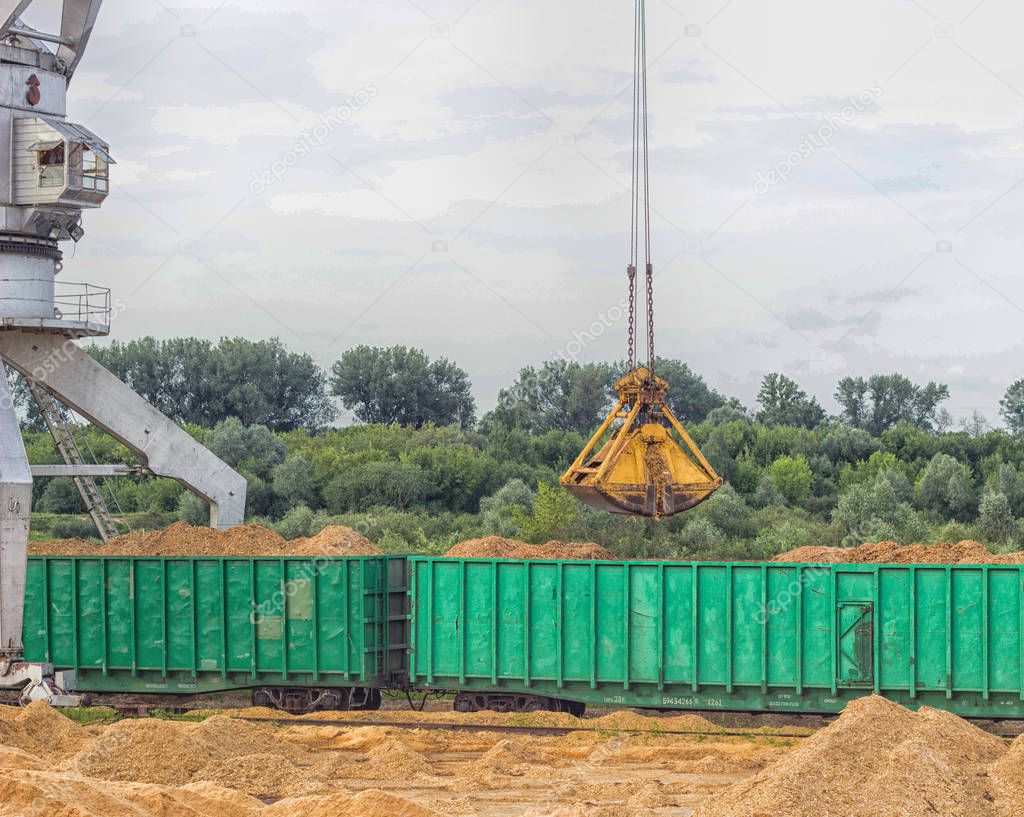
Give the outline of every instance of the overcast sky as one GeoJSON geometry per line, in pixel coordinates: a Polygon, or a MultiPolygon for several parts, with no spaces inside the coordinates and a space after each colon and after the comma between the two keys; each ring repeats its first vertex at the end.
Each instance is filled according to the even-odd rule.
{"type": "MultiPolygon", "coordinates": [[[[274,337],[328,365],[349,346],[407,344],[453,359],[469,371],[482,410],[523,366],[568,353],[582,361],[622,358],[626,327],[618,317],[627,252],[632,2],[497,0],[272,3],[256,0],[183,5],[152,0],[107,0],[69,95],[71,116],[108,139],[117,162],[109,201],[86,217],[86,239],[66,252],[64,279],[108,285],[125,306],[112,336],[274,337]]],[[[658,352],[685,360],[717,388],[752,405],[759,381],[769,370],[787,372],[831,409],[838,377],[885,371],[949,383],[954,417],[980,410],[994,423],[1005,386],[1023,375],[1024,59],[1020,45],[1024,10],[1013,0],[864,0],[856,3],[735,0],[650,0],[648,7],[658,352]]]]}

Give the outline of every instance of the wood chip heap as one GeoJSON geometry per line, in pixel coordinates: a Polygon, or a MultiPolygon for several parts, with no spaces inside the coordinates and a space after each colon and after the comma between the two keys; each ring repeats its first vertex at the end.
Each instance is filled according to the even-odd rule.
{"type": "Polygon", "coordinates": [[[772,561],[777,562],[814,563],[871,563],[918,564],[1024,564],[1024,551],[1001,554],[994,554],[983,544],[969,539],[956,543],[946,543],[931,545],[917,544],[903,545],[893,542],[866,543],[852,548],[824,547],[809,546],[797,548],[775,556],[772,561]]]}
{"type": "Polygon", "coordinates": [[[367,538],[353,529],[338,525],[327,526],[314,537],[286,540],[275,532],[260,525],[241,525],[225,531],[178,522],[165,529],[149,532],[135,532],[112,538],[101,546],[81,539],[71,539],[34,543],[30,547],[30,555],[150,556],[180,557],[199,556],[351,556],[377,555],[382,552],[367,538]]]}
{"type": "MultiPolygon", "coordinates": [[[[792,817],[1000,817],[1024,813],[1024,803],[1015,789],[1000,784],[1007,748],[1001,739],[952,714],[925,707],[915,713],[880,697],[871,696],[853,701],[836,721],[748,780],[742,781],[710,799],[696,811],[694,817],[759,817],[781,815],[792,817]]],[[[1021,778],[1019,769],[1006,777],[1021,778]]]]}
{"type": "Polygon", "coordinates": [[[450,548],[444,555],[457,558],[561,559],[566,560],[612,560],[617,557],[598,543],[567,543],[556,540],[552,540],[542,545],[533,545],[521,541],[494,536],[465,540],[450,548]]]}

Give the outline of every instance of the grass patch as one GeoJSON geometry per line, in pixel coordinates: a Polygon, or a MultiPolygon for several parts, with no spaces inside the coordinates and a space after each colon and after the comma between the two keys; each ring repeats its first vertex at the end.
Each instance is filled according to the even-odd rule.
{"type": "Polygon", "coordinates": [[[115,709],[107,707],[74,707],[72,708],[61,708],[57,710],[69,719],[81,725],[87,725],[95,723],[112,723],[120,719],[115,709]]]}

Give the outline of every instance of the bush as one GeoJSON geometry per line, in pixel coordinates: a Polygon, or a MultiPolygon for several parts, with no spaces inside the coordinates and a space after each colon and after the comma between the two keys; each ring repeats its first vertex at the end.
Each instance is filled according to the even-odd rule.
{"type": "Polygon", "coordinates": [[[273,469],[273,492],[283,498],[292,509],[300,505],[313,506],[319,504],[312,466],[308,459],[299,454],[291,454],[273,469]]]}
{"type": "Polygon", "coordinates": [[[1005,494],[989,490],[983,497],[980,504],[978,526],[980,534],[985,542],[996,544],[1006,544],[1017,535],[1018,524],[1013,514],[1009,499],[1005,494]]]}
{"type": "Polygon", "coordinates": [[[522,479],[514,478],[492,495],[484,498],[480,502],[480,513],[482,526],[487,533],[512,538],[520,535],[519,520],[523,515],[528,515],[532,512],[534,493],[522,479]]]}
{"type": "Polygon", "coordinates": [[[81,513],[85,510],[83,501],[72,479],[67,477],[58,477],[50,480],[36,503],[35,510],[44,513],[67,514],[76,514],[81,513]]]}
{"type": "Polygon", "coordinates": [[[91,518],[65,517],[54,521],[50,527],[50,532],[58,539],[78,538],[85,539],[98,539],[97,529],[91,518]]]}
{"type": "Polygon", "coordinates": [[[563,540],[573,538],[573,529],[582,517],[582,505],[563,488],[539,482],[531,513],[517,512],[516,518],[525,541],[532,543],[542,543],[554,539],[563,540]]]}
{"type": "Polygon", "coordinates": [[[755,540],[755,546],[767,554],[775,555],[801,547],[820,544],[809,526],[793,521],[784,521],[781,525],[764,530],[758,534],[755,540]]]}
{"type": "Polygon", "coordinates": [[[204,500],[188,491],[181,493],[178,505],[177,514],[179,519],[193,525],[208,525],[210,520],[210,513],[209,504],[204,500]]]}
{"type": "Polygon", "coordinates": [[[697,553],[712,551],[724,545],[727,539],[725,533],[709,520],[703,519],[693,519],[685,525],[678,537],[679,544],[683,546],[688,552],[697,553]]]}
{"type": "Polygon", "coordinates": [[[775,459],[768,470],[768,475],[786,502],[791,505],[798,505],[804,502],[810,497],[813,480],[813,474],[805,457],[801,455],[794,457],[785,455],[775,459]]]}
{"type": "Polygon", "coordinates": [[[857,545],[864,542],[889,540],[905,543],[920,542],[927,538],[929,528],[907,502],[901,502],[890,482],[881,473],[872,484],[856,484],[842,495],[832,516],[833,520],[842,529],[844,545],[857,545]]]}
{"type": "Polygon", "coordinates": [[[431,488],[428,477],[419,466],[401,462],[381,461],[352,468],[338,475],[327,484],[323,490],[325,504],[330,514],[366,510],[374,506],[385,506],[404,510],[423,505],[431,488]]]}
{"type": "Polygon", "coordinates": [[[936,453],[922,473],[916,487],[916,494],[919,507],[940,513],[944,518],[966,521],[972,513],[975,504],[975,500],[970,470],[950,455],[943,453],[936,453]]]}

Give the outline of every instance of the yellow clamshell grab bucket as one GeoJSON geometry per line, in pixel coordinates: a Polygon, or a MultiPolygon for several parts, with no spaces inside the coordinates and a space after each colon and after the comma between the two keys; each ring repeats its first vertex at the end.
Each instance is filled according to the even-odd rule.
{"type": "Polygon", "coordinates": [[[667,381],[640,365],[614,384],[619,399],[616,406],[560,481],[571,494],[586,504],[608,512],[658,518],[690,509],[706,499],[723,483],[666,404],[667,381]],[[593,453],[617,420],[622,420],[598,452],[593,453]],[[675,431],[683,445],[671,435],[675,431]]]}

